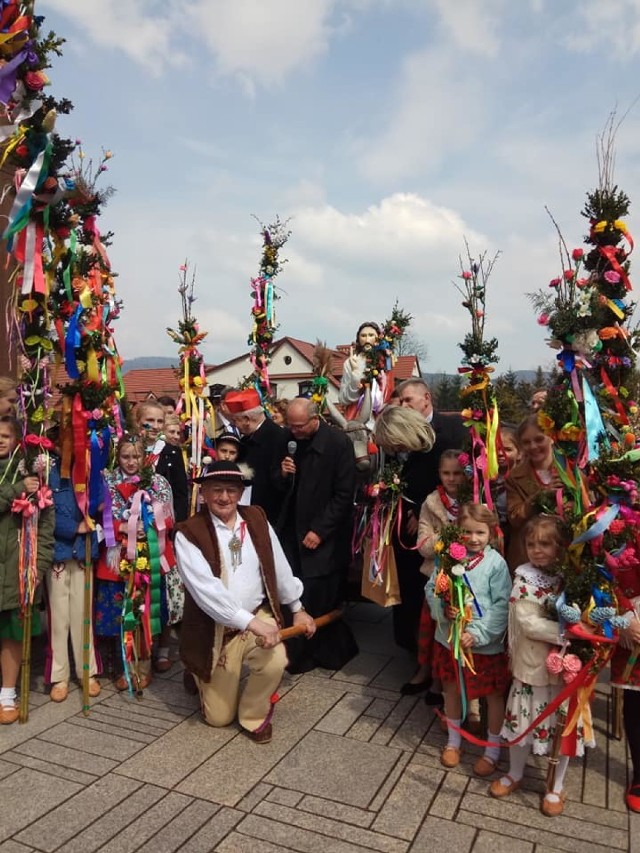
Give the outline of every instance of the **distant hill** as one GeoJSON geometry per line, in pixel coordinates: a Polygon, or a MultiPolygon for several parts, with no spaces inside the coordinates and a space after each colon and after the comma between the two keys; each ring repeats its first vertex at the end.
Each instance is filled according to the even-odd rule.
{"type": "Polygon", "coordinates": [[[150,369],[176,367],[178,366],[178,356],[174,357],[141,357],[124,361],[121,373],[125,374],[134,369],[150,369]]]}

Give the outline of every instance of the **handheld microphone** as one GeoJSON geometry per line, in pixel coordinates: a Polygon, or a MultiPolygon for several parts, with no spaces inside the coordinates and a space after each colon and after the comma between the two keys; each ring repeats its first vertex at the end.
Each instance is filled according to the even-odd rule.
{"type": "Polygon", "coordinates": [[[287,451],[288,455],[293,457],[295,455],[297,448],[297,442],[294,440],[290,440],[287,445],[287,451]]]}

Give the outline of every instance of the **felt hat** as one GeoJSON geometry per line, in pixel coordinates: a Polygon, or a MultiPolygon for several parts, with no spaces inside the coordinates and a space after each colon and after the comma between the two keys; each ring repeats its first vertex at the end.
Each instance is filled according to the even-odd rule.
{"type": "Polygon", "coordinates": [[[209,464],[200,477],[193,477],[193,482],[202,484],[210,482],[233,483],[242,486],[247,482],[239,466],[233,462],[225,461],[218,461],[209,464]]]}
{"type": "Polygon", "coordinates": [[[229,412],[233,414],[238,414],[261,406],[261,401],[258,392],[252,388],[236,391],[230,391],[225,397],[225,404],[229,412]]]}

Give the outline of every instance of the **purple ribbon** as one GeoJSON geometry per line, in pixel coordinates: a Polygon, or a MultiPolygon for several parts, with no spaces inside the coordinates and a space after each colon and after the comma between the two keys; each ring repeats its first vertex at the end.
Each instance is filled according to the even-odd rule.
{"type": "Polygon", "coordinates": [[[19,65],[24,61],[28,53],[28,49],[23,49],[0,69],[0,103],[7,105],[16,87],[16,79],[19,65]]]}

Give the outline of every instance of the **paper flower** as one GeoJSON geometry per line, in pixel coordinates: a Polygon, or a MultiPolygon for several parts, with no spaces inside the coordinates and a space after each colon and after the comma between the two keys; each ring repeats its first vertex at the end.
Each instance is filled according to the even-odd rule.
{"type": "Polygon", "coordinates": [[[582,663],[576,655],[572,654],[566,654],[563,660],[563,681],[568,684],[575,679],[582,668],[582,663]]]}
{"type": "Polygon", "coordinates": [[[563,657],[558,651],[552,651],[547,654],[546,663],[545,661],[547,670],[551,675],[557,676],[561,674],[563,670],[563,657]]]}
{"type": "Polygon", "coordinates": [[[453,559],[458,561],[463,560],[467,556],[467,552],[465,547],[461,543],[454,542],[449,546],[448,553],[453,559]]]}

